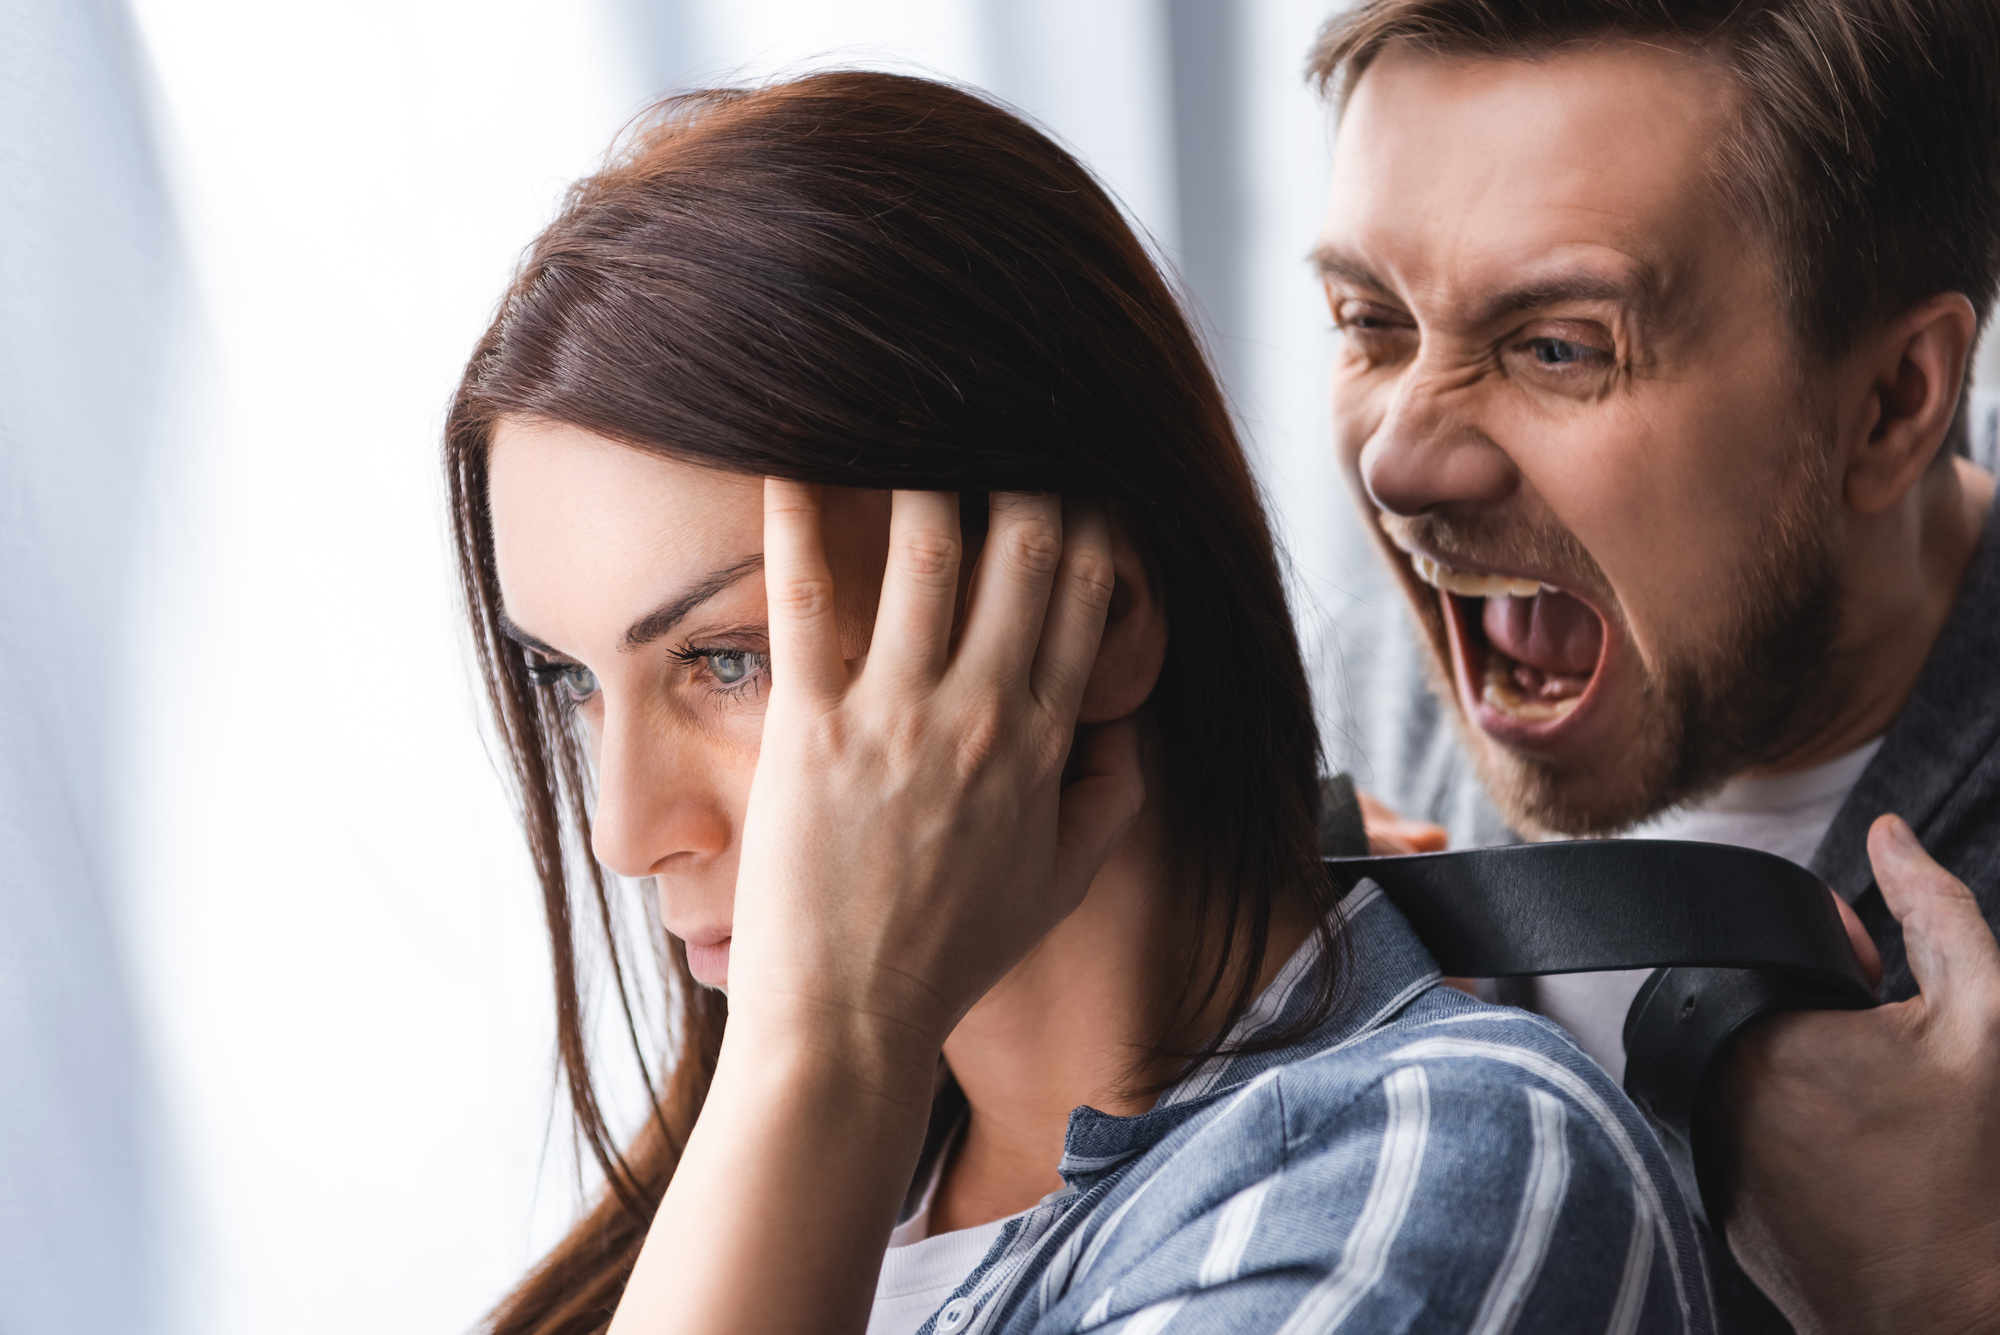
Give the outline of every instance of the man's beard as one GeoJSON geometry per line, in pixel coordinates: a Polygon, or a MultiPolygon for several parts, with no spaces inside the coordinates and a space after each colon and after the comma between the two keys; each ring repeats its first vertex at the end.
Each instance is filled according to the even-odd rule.
{"type": "MultiPolygon", "coordinates": [[[[1842,682],[1834,668],[1843,588],[1832,539],[1834,502],[1824,484],[1829,452],[1818,440],[1801,441],[1757,548],[1748,553],[1701,639],[1664,644],[1654,664],[1631,658],[1639,683],[1637,711],[1616,755],[1599,755],[1590,770],[1523,756],[1486,737],[1468,718],[1458,696],[1438,591],[1426,587],[1418,608],[1433,649],[1432,685],[1456,719],[1484,786],[1511,824],[1526,833],[1595,834],[1615,833],[1670,807],[1704,796],[1744,769],[1776,760],[1812,737],[1837,710],[1842,682]]],[[[1487,516],[1449,516],[1383,517],[1383,527],[1448,560],[1455,555],[1490,569],[1528,568],[1567,572],[1560,584],[1623,616],[1599,566],[1572,534],[1554,523],[1522,525],[1487,516]]]]}

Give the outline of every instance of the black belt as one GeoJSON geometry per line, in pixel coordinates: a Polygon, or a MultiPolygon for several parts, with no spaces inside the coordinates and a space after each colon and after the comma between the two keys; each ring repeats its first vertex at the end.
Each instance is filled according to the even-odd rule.
{"type": "Polygon", "coordinates": [[[1720,1226],[1727,1213],[1723,1187],[1695,1140],[1693,1116],[1706,1074],[1745,1025],[1783,1009],[1864,1009],[1878,1002],[1854,955],[1830,893],[1815,874],[1781,857],[1737,847],[1680,841],[1605,840],[1521,845],[1408,856],[1326,858],[1329,869],[1344,890],[1371,878],[1404,914],[1446,974],[1480,979],[1653,967],[1625,1020],[1626,1090],[1659,1135],[1690,1206],[1720,1226]]]}

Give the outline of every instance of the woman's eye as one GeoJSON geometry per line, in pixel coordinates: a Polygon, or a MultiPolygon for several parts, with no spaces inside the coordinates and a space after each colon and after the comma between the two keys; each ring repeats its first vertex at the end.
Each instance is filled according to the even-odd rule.
{"type": "Polygon", "coordinates": [[[557,690],[566,704],[580,704],[596,694],[599,688],[594,672],[578,663],[546,662],[538,663],[530,662],[527,670],[531,681],[540,688],[557,690]]]}
{"type": "Polygon", "coordinates": [[[598,690],[598,682],[591,670],[579,664],[564,665],[561,670],[560,679],[565,689],[573,700],[580,702],[595,694],[598,690]]]}
{"type": "Polygon", "coordinates": [[[734,650],[718,650],[703,654],[711,673],[718,682],[726,686],[737,684],[755,673],[768,662],[768,654],[734,650]]]}

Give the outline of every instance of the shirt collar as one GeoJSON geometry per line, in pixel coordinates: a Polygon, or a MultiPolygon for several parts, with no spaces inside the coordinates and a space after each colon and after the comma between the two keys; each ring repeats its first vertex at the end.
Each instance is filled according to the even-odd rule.
{"type": "Polygon", "coordinates": [[[1310,1006],[1329,967],[1338,967],[1336,1003],[1330,1016],[1301,1040],[1277,1049],[1212,1058],[1167,1090],[1149,1112],[1121,1118],[1084,1106],[1071,1113],[1059,1172],[1072,1187],[1082,1186],[1151,1148],[1179,1125],[1267,1071],[1372,1033],[1441,979],[1440,970],[1401,914],[1373,882],[1364,879],[1337,908],[1340,959],[1330,965],[1318,933],[1301,945],[1229,1034],[1229,1047],[1284,1029],[1310,1006]]]}

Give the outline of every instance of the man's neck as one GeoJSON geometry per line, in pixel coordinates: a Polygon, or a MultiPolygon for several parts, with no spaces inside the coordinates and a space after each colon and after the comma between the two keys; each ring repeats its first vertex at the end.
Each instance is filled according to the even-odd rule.
{"type": "Polygon", "coordinates": [[[1879,515],[1848,518],[1847,599],[1839,652],[1846,662],[1835,678],[1845,695],[1834,716],[1807,741],[1777,761],[1745,772],[1754,776],[1804,771],[1844,755],[1886,732],[1908,702],[1932,650],[1951,615],[1994,499],[1994,478],[1961,458],[1930,469],[1904,501],[1879,515]]]}

